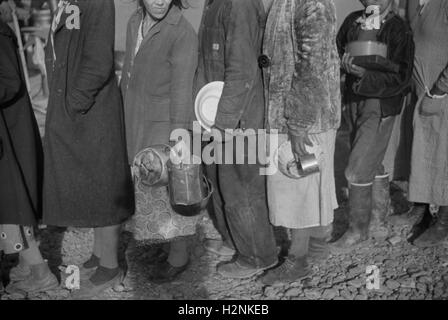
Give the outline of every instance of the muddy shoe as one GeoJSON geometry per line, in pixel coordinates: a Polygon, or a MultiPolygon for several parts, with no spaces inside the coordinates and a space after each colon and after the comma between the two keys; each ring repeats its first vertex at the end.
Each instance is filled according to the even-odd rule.
{"type": "Polygon", "coordinates": [[[290,283],[299,281],[305,278],[309,275],[311,271],[308,267],[307,263],[306,258],[302,258],[288,257],[283,264],[276,268],[268,271],[262,278],[261,280],[263,284],[271,286],[278,283],[290,283]]]}
{"type": "Polygon", "coordinates": [[[154,268],[151,272],[150,277],[151,281],[156,284],[161,284],[166,283],[172,281],[185,271],[186,271],[189,266],[189,262],[187,262],[184,266],[178,267],[174,267],[167,261],[164,262],[160,263],[154,267],[154,268]]]}
{"type": "Polygon", "coordinates": [[[98,267],[87,268],[83,266],[82,265],[79,269],[80,271],[80,275],[81,279],[87,279],[91,277],[95,272],[97,268],[98,267]]]}
{"type": "Polygon", "coordinates": [[[79,267],[81,279],[87,279],[91,277],[99,266],[100,264],[100,258],[93,254],[92,255],[86,262],[85,262],[79,267]]]}
{"type": "Polygon", "coordinates": [[[225,263],[217,267],[217,271],[220,275],[226,278],[239,279],[245,279],[253,277],[261,274],[265,271],[272,268],[277,265],[278,261],[268,266],[264,267],[254,267],[241,264],[237,259],[235,262],[231,262],[225,263]]]}
{"type": "Polygon", "coordinates": [[[9,293],[14,293],[23,292],[29,294],[33,294],[50,291],[55,289],[59,287],[58,281],[54,274],[52,274],[46,263],[43,265],[31,266],[31,272],[29,276],[24,280],[13,283],[7,286],[6,291],[9,293]]]}
{"type": "Polygon", "coordinates": [[[409,234],[408,241],[409,243],[413,244],[415,240],[419,238],[425,231],[427,231],[434,222],[435,218],[431,214],[429,205],[425,205],[423,213],[421,213],[414,225],[413,225],[409,234]]]}
{"type": "Polygon", "coordinates": [[[236,253],[234,249],[228,246],[221,240],[210,239],[206,239],[204,242],[204,247],[207,251],[222,257],[233,257],[236,253]]]}
{"type": "Polygon", "coordinates": [[[86,300],[91,299],[97,296],[107,290],[113,288],[117,285],[122,284],[124,280],[124,272],[120,269],[116,276],[111,279],[100,284],[94,284],[90,279],[88,280],[81,281],[80,288],[79,290],[75,290],[71,295],[71,299],[76,300],[86,300]]]}
{"type": "Polygon", "coordinates": [[[439,211],[439,215],[435,223],[432,224],[421,236],[414,240],[413,244],[420,248],[433,247],[441,244],[444,240],[448,238],[448,207],[441,207],[439,211]]]}
{"type": "Polygon", "coordinates": [[[29,266],[18,264],[20,265],[18,265],[10,270],[9,277],[11,282],[15,282],[22,281],[26,279],[30,276],[31,272],[31,268],[29,266]]]}
{"type": "Polygon", "coordinates": [[[411,225],[416,221],[418,222],[422,217],[425,213],[427,211],[429,211],[429,206],[425,204],[414,204],[414,205],[411,210],[405,213],[392,215],[387,218],[388,222],[389,223],[395,226],[402,226],[411,225]]]}

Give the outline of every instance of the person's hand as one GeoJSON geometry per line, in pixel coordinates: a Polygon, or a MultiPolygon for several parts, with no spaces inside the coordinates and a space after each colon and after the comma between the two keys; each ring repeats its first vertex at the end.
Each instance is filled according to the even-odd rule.
{"type": "Polygon", "coordinates": [[[30,19],[31,15],[31,14],[30,10],[22,8],[16,8],[16,13],[17,17],[19,20],[28,21],[30,19]]]}
{"type": "Polygon", "coordinates": [[[345,53],[342,58],[341,64],[346,73],[351,74],[359,78],[363,77],[366,71],[366,69],[362,67],[356,65],[352,63],[354,58],[349,53],[345,53]]]}
{"type": "Polygon", "coordinates": [[[307,133],[305,131],[303,134],[297,135],[290,134],[289,136],[291,143],[292,151],[297,162],[302,156],[310,154],[309,153],[306,148],[306,146],[313,147],[313,144],[310,139],[307,133]]]}

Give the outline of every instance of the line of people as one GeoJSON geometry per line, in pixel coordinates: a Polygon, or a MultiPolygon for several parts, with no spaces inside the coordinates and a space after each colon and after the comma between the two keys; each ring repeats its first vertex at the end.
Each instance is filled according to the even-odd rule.
{"type": "MultiPolygon", "coordinates": [[[[226,129],[265,129],[271,133],[278,132],[280,143],[289,141],[296,159],[307,154],[311,146],[320,146],[320,173],[298,180],[288,178],[280,172],[266,177],[259,174],[260,164],[224,164],[206,166],[205,170],[215,189],[210,212],[222,239],[206,239],[205,249],[229,260],[219,264],[217,271],[224,277],[241,279],[261,275],[263,283],[270,284],[280,281],[297,281],[309,274],[308,261],[325,259],[331,253],[347,252],[367,239],[385,232],[386,207],[381,199],[389,185],[389,176],[381,166],[396,118],[401,112],[404,99],[411,89],[413,71],[420,103],[415,114],[415,134],[410,182],[410,200],[422,203],[440,205],[439,218],[421,237],[422,243],[437,244],[447,236],[448,179],[446,142],[448,77],[447,72],[448,43],[446,37],[448,6],[444,0],[426,0],[419,3],[413,21],[414,36],[408,24],[393,11],[393,0],[361,0],[364,6],[380,6],[380,29],[369,28],[364,11],[352,12],[337,33],[336,12],[333,0],[207,0],[198,37],[182,14],[183,4],[181,0],[140,0],[138,9],[129,21],[121,93],[114,74],[114,3],[108,0],[80,1],[80,30],[68,30],[64,25],[66,1],[60,1],[45,52],[50,91],[44,142],[44,166],[39,162],[40,145],[29,99],[25,90],[13,34],[3,22],[0,29],[0,101],[1,107],[0,138],[0,249],[8,253],[20,253],[20,264],[11,271],[9,290],[32,292],[49,290],[59,285],[40,254],[32,230],[43,211],[43,224],[55,226],[94,228],[94,243],[91,258],[82,265],[81,290],[75,291],[74,298],[89,298],[123,279],[117,256],[121,225],[128,221],[136,239],[149,241],[154,224],[175,217],[165,186],[138,193],[129,168],[138,151],[153,145],[177,143],[170,140],[171,131],[181,128],[191,130],[194,119],[193,100],[198,91],[208,82],[221,81],[225,83],[212,133],[224,135],[226,129]],[[335,243],[327,244],[337,206],[334,167],[336,136],[341,120],[341,68],[346,76],[343,91],[351,132],[352,149],[346,174],[349,186],[349,230],[335,243]],[[347,43],[358,40],[373,40],[388,44],[388,61],[398,65],[398,72],[369,70],[353,64],[353,58],[345,50],[347,43]],[[280,262],[272,225],[287,228],[291,243],[287,257],[280,262]],[[43,168],[43,187],[39,184],[41,175],[43,168]]],[[[190,258],[188,238],[177,235],[164,239],[167,243],[154,253],[150,278],[157,283],[169,282],[188,268],[190,258]]],[[[198,218],[190,218],[179,223],[195,226],[198,218]]],[[[245,147],[245,159],[253,151],[245,147]]],[[[2,13],[2,21],[9,17],[2,13]]]]}

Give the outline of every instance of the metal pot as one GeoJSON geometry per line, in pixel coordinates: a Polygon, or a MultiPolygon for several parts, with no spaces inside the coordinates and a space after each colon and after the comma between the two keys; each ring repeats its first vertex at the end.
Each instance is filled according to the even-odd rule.
{"type": "Polygon", "coordinates": [[[206,207],[213,192],[213,188],[210,182],[202,173],[202,164],[193,162],[189,164],[182,163],[178,164],[168,161],[168,175],[169,181],[168,185],[170,197],[170,201],[174,211],[183,216],[192,217],[200,214],[206,207]]]}
{"type": "Polygon", "coordinates": [[[139,152],[136,156],[133,163],[132,170],[134,177],[138,176],[140,179],[143,185],[150,187],[163,187],[168,185],[168,174],[167,163],[170,158],[170,153],[171,149],[169,145],[161,144],[163,145],[156,145],[145,149],[139,152]]]}

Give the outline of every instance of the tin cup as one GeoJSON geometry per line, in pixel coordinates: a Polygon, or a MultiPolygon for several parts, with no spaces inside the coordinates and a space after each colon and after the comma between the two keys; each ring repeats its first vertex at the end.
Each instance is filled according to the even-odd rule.
{"type": "Polygon", "coordinates": [[[319,163],[317,157],[313,154],[308,154],[300,157],[297,163],[298,167],[299,167],[299,171],[302,176],[307,176],[312,174],[317,173],[320,171],[319,163]]]}

